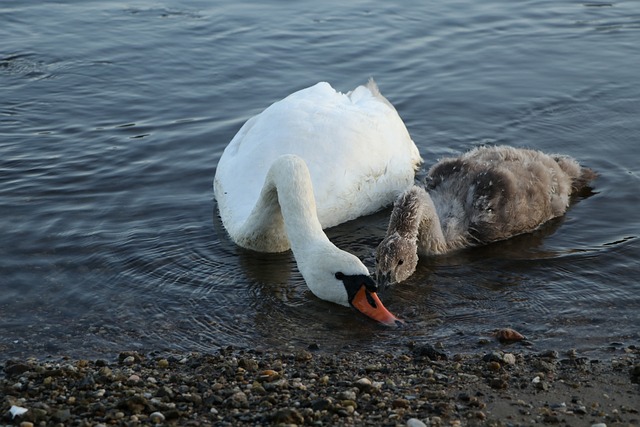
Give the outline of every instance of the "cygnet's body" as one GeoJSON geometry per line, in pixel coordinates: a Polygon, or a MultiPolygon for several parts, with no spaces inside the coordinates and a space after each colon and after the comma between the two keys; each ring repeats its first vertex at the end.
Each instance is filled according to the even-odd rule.
{"type": "Polygon", "coordinates": [[[539,151],[502,146],[486,146],[476,148],[456,158],[444,158],[429,170],[425,189],[415,185],[396,199],[385,238],[377,248],[377,277],[381,284],[400,282],[410,276],[415,270],[419,256],[439,255],[464,248],[481,245],[509,238],[516,235],[533,231],[548,220],[563,215],[568,207],[571,195],[595,177],[595,172],[581,166],[569,156],[548,155],[539,151]]]}

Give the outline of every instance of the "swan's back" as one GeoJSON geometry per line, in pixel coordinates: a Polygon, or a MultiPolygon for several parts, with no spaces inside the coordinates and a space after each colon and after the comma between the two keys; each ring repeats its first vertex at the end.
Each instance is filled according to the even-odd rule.
{"type": "Polygon", "coordinates": [[[391,203],[399,193],[412,185],[415,171],[422,159],[404,124],[394,108],[379,92],[374,82],[370,81],[369,85],[359,87],[347,94],[338,93],[327,83],[323,82],[299,91],[272,105],[245,123],[226,148],[217,166],[214,188],[223,222],[232,237],[240,232],[258,199],[269,168],[277,158],[287,154],[294,154],[303,159],[308,166],[314,190],[318,217],[323,229],[374,212],[391,203]]]}
{"type": "Polygon", "coordinates": [[[571,194],[588,183],[596,175],[589,169],[583,168],[572,158],[564,156],[551,156],[535,150],[499,146],[477,148],[457,158],[444,159],[436,164],[429,172],[427,188],[436,208],[446,240],[454,245],[463,246],[487,243],[508,238],[515,235],[532,231],[548,220],[563,215],[569,205],[571,194]]]}

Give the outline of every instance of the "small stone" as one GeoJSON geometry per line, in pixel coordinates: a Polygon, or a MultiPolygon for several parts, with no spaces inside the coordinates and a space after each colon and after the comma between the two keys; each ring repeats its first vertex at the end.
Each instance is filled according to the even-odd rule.
{"type": "Polygon", "coordinates": [[[431,345],[427,344],[418,346],[413,349],[414,356],[420,358],[425,358],[436,361],[439,360],[448,360],[448,356],[443,350],[437,349],[431,345]]]}
{"type": "Polygon", "coordinates": [[[277,411],[273,416],[273,420],[276,424],[280,424],[299,425],[304,423],[304,418],[296,409],[290,408],[286,408],[277,411]]]}
{"type": "Polygon", "coordinates": [[[426,427],[426,424],[420,420],[416,418],[410,418],[407,422],[407,427],[426,427]]]}
{"type": "Polygon", "coordinates": [[[24,421],[20,423],[20,427],[34,427],[34,424],[32,422],[24,421]]]}
{"type": "Polygon", "coordinates": [[[161,369],[165,369],[169,367],[169,361],[166,359],[161,359],[157,361],[157,367],[161,369]]]}
{"type": "Polygon", "coordinates": [[[396,398],[398,399],[394,399],[392,403],[392,407],[395,409],[400,408],[407,408],[410,406],[410,402],[406,399],[400,398],[396,398]]]}
{"type": "Polygon", "coordinates": [[[513,354],[509,353],[505,353],[503,356],[503,362],[509,365],[515,365],[516,363],[516,356],[513,354]]]}
{"type": "Polygon", "coordinates": [[[258,380],[264,382],[270,382],[274,381],[279,378],[279,375],[277,371],[269,369],[268,369],[261,372],[258,377],[258,380]]]}
{"type": "Polygon", "coordinates": [[[161,412],[157,412],[157,411],[150,414],[149,419],[154,423],[161,423],[165,421],[165,417],[161,412]]]}
{"type": "Polygon", "coordinates": [[[596,424],[592,424],[591,427],[606,427],[608,426],[604,423],[594,423],[596,424]]]}
{"type": "Polygon", "coordinates": [[[356,387],[363,389],[367,389],[371,387],[373,385],[372,384],[371,380],[365,377],[358,379],[355,383],[356,387]]]}
{"type": "Polygon", "coordinates": [[[226,401],[227,405],[234,408],[249,408],[247,395],[243,391],[238,391],[230,396],[226,401]]]}
{"type": "Polygon", "coordinates": [[[135,363],[135,359],[134,356],[128,356],[123,359],[122,363],[126,365],[131,365],[135,363]]]}
{"type": "Polygon", "coordinates": [[[549,389],[549,385],[547,382],[543,381],[538,381],[535,385],[536,389],[543,391],[545,391],[549,389]]]}
{"type": "Polygon", "coordinates": [[[350,390],[346,390],[339,393],[338,392],[337,398],[341,400],[350,400],[355,401],[356,397],[356,393],[354,391],[350,390]]]}
{"type": "Polygon", "coordinates": [[[315,411],[320,411],[330,409],[332,406],[332,402],[330,399],[326,398],[320,398],[322,399],[317,399],[311,402],[311,408],[315,411]]]}
{"type": "Polygon", "coordinates": [[[579,405],[572,409],[575,414],[581,415],[585,415],[587,414],[587,410],[585,406],[583,405],[579,405]]]}
{"type": "Polygon", "coordinates": [[[499,362],[493,361],[488,364],[488,369],[491,371],[495,372],[500,370],[501,366],[499,362]]]}
{"type": "Polygon", "coordinates": [[[71,413],[69,409],[61,409],[57,411],[52,415],[53,419],[60,422],[64,422],[68,420],[71,416],[71,413]]]}
{"type": "Polygon", "coordinates": [[[21,375],[21,374],[30,370],[32,368],[28,364],[20,362],[7,361],[4,367],[5,374],[9,377],[21,375]]]}
{"type": "Polygon", "coordinates": [[[312,360],[313,356],[310,352],[305,350],[300,350],[302,351],[297,352],[295,356],[296,361],[300,361],[298,362],[304,361],[312,360]]]}
{"type": "Polygon", "coordinates": [[[505,380],[501,378],[492,378],[489,382],[489,386],[494,389],[504,389],[508,388],[508,382],[505,380]]]}
{"type": "Polygon", "coordinates": [[[483,361],[488,362],[502,362],[503,360],[503,354],[493,351],[495,352],[488,353],[483,356],[483,361]]]}
{"type": "Polygon", "coordinates": [[[493,334],[499,342],[504,343],[516,342],[524,340],[526,338],[522,334],[510,328],[504,328],[496,331],[493,334]]]}

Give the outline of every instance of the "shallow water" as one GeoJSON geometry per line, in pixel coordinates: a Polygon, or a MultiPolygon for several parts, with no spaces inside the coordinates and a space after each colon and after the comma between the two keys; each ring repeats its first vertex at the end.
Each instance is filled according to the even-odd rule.
{"type": "MultiPolygon", "coordinates": [[[[372,1],[287,2],[185,1],[181,6],[151,1],[26,2],[8,0],[0,4],[0,314],[0,359],[22,356],[60,356],[91,357],[124,349],[213,351],[220,346],[252,347],[317,345],[324,350],[367,348],[390,352],[411,342],[442,343],[449,352],[473,351],[496,328],[512,326],[527,336],[535,350],[576,348],[580,353],[603,356],[639,342],[640,285],[637,279],[640,248],[639,184],[640,90],[640,3],[634,0],[610,2],[505,1],[383,4],[372,1]],[[324,79],[344,92],[373,77],[402,116],[428,167],[442,156],[459,153],[481,143],[502,143],[570,154],[599,173],[591,194],[576,201],[567,215],[526,236],[445,257],[423,260],[413,278],[381,295],[388,308],[408,321],[402,331],[382,328],[344,308],[317,300],[306,288],[290,254],[260,254],[236,248],[227,237],[218,218],[211,183],[221,152],[245,120],[290,93],[324,79]]],[[[373,267],[373,251],[385,232],[388,210],[328,230],[329,238],[373,267]]]]}

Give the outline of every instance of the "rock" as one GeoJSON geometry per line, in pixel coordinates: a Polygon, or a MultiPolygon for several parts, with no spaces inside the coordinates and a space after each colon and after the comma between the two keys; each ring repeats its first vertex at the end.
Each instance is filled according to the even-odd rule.
{"type": "Polygon", "coordinates": [[[341,400],[355,400],[356,398],[356,394],[354,391],[350,390],[346,390],[338,393],[337,398],[341,400]]]}
{"type": "Polygon", "coordinates": [[[261,372],[260,373],[258,377],[258,380],[262,382],[271,382],[277,380],[280,376],[277,371],[269,369],[268,369],[261,372]]]}
{"type": "Polygon", "coordinates": [[[30,370],[32,368],[28,364],[20,362],[12,361],[8,360],[5,364],[4,369],[5,374],[9,377],[12,377],[20,375],[30,370]]]}
{"type": "Polygon", "coordinates": [[[284,424],[297,425],[304,424],[304,417],[295,409],[291,408],[287,408],[276,411],[272,416],[272,421],[276,424],[284,424]]]}
{"type": "Polygon", "coordinates": [[[407,427],[427,427],[425,423],[420,420],[416,418],[410,418],[407,422],[407,427]]]}
{"type": "Polygon", "coordinates": [[[521,341],[525,339],[523,335],[516,331],[510,328],[504,328],[498,330],[493,333],[493,335],[499,342],[504,343],[509,343],[521,341]]]}
{"type": "Polygon", "coordinates": [[[249,407],[247,395],[243,391],[238,391],[233,394],[225,400],[226,405],[230,407],[239,408],[247,408],[249,407]]]}
{"type": "Polygon", "coordinates": [[[135,363],[135,358],[132,356],[128,356],[122,360],[122,363],[126,365],[131,365],[135,363]]]}
{"type": "Polygon", "coordinates": [[[448,360],[448,356],[444,351],[436,349],[435,347],[429,344],[421,345],[414,347],[413,352],[415,357],[423,358],[427,358],[434,361],[441,360],[448,360]]]}
{"type": "Polygon", "coordinates": [[[238,365],[239,367],[252,372],[257,371],[259,367],[258,363],[256,360],[249,358],[242,358],[238,360],[238,365]]]}
{"type": "Polygon", "coordinates": [[[502,358],[503,358],[504,363],[505,363],[509,365],[515,365],[516,363],[516,356],[513,354],[509,353],[505,353],[502,358]]]}
{"type": "Polygon", "coordinates": [[[487,366],[489,370],[495,372],[500,370],[501,368],[501,367],[500,363],[496,361],[491,361],[493,362],[489,362],[488,366],[487,366]]]}
{"type": "Polygon", "coordinates": [[[299,362],[312,360],[313,356],[310,352],[305,350],[300,350],[302,351],[297,352],[295,356],[295,360],[299,362]]]}
{"type": "Polygon", "coordinates": [[[322,399],[317,399],[311,402],[311,408],[315,411],[320,411],[327,410],[331,409],[332,405],[332,400],[328,398],[320,398],[322,399]]]}
{"type": "Polygon", "coordinates": [[[123,364],[127,365],[131,365],[135,363],[140,363],[142,360],[142,356],[137,353],[138,352],[132,351],[128,351],[124,352],[121,352],[118,357],[120,363],[123,364]]]}
{"type": "Polygon", "coordinates": [[[162,423],[165,421],[165,417],[163,413],[157,411],[152,413],[149,416],[150,421],[157,424],[162,423]]]}
{"type": "Polygon", "coordinates": [[[53,420],[63,423],[65,423],[71,416],[71,414],[70,409],[61,409],[57,411],[52,415],[53,420]]]}
{"type": "Polygon", "coordinates": [[[137,374],[133,374],[129,376],[127,380],[130,383],[135,384],[141,381],[141,379],[137,374]]]}
{"type": "Polygon", "coordinates": [[[503,354],[499,352],[495,352],[488,353],[483,356],[482,360],[486,362],[503,362],[503,354]]]}
{"type": "Polygon", "coordinates": [[[365,377],[359,379],[355,381],[354,386],[358,388],[361,392],[371,393],[380,389],[379,384],[375,383],[374,383],[369,379],[365,377]]]}
{"type": "Polygon", "coordinates": [[[149,407],[148,400],[144,397],[140,395],[132,395],[134,396],[127,397],[123,399],[118,403],[117,407],[121,409],[125,409],[135,414],[139,414],[148,411],[149,407]]]}
{"type": "Polygon", "coordinates": [[[410,402],[406,399],[402,398],[397,398],[392,401],[392,406],[394,409],[401,408],[407,408],[410,406],[410,402]]]}

